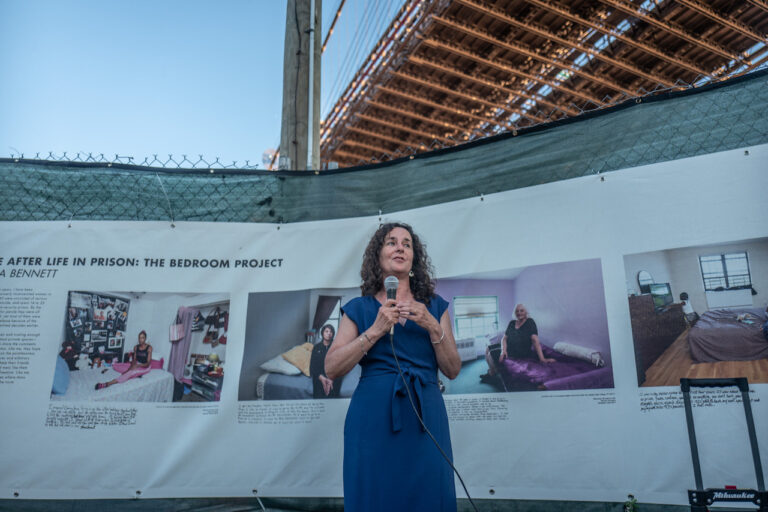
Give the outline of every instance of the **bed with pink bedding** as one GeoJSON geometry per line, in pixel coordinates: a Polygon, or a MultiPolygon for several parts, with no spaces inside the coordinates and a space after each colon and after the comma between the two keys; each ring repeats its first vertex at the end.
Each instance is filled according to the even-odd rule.
{"type": "Polygon", "coordinates": [[[153,361],[152,368],[148,373],[136,378],[98,390],[94,389],[97,383],[109,381],[118,378],[121,374],[110,366],[91,368],[86,368],[69,372],[68,386],[65,392],[61,394],[51,394],[51,401],[88,401],[111,402],[171,402],[173,398],[174,384],[174,375],[162,369],[163,361],[153,361]]]}

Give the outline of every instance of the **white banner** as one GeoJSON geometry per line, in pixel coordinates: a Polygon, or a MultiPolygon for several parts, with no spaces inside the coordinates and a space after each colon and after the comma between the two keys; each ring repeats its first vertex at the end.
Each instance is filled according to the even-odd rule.
{"type": "MultiPolygon", "coordinates": [[[[565,181],[377,217],[277,225],[140,222],[8,222],[0,224],[0,402],[3,412],[0,481],[5,498],[104,498],[240,496],[340,496],[344,414],[356,382],[355,370],[338,385],[339,399],[324,398],[313,385],[311,353],[325,325],[338,326],[339,306],[359,294],[359,270],[364,247],[381,221],[409,222],[425,243],[438,275],[437,292],[449,301],[463,365],[457,380],[441,379],[450,420],[455,462],[474,498],[623,501],[630,492],[644,502],[686,504],[693,475],[679,377],[748,377],[759,446],[768,447],[767,356],[759,342],[768,302],[767,145],[565,181]],[[487,378],[486,349],[502,336],[520,302],[533,318],[550,365],[526,360],[507,362],[496,378],[487,378]],[[719,329],[728,323],[752,338],[725,339],[719,329]]],[[[692,392],[705,486],[756,487],[741,397],[735,389],[692,392]]]]}

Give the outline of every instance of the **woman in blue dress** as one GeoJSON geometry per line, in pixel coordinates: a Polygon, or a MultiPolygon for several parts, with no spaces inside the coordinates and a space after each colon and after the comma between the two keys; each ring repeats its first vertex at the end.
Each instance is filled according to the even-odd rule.
{"type": "Polygon", "coordinates": [[[363,256],[361,296],[344,305],[338,333],[326,356],[325,367],[328,378],[339,379],[359,363],[363,374],[350,402],[344,429],[344,503],[346,512],[366,511],[456,511],[456,501],[453,471],[420,423],[408,399],[408,390],[426,426],[448,456],[452,458],[448,419],[437,379],[437,369],[451,380],[458,375],[461,364],[452,331],[447,301],[435,294],[431,265],[424,247],[408,224],[392,223],[380,226],[370,241],[363,256]],[[396,299],[388,299],[383,284],[387,276],[396,276],[399,282],[396,299]],[[405,378],[405,384],[398,371],[397,361],[405,378]]]}

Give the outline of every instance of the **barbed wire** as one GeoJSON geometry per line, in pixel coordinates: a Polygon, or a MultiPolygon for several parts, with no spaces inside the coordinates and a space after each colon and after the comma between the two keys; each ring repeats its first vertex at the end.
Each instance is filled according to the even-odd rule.
{"type": "Polygon", "coordinates": [[[198,155],[196,160],[190,160],[186,154],[181,155],[181,159],[169,153],[166,158],[154,154],[150,157],[145,157],[140,161],[132,156],[123,156],[116,154],[111,158],[103,153],[77,152],[71,155],[67,151],[57,154],[51,150],[46,153],[37,152],[33,155],[21,152],[11,151],[10,158],[16,160],[38,160],[62,162],[108,164],[118,164],[169,169],[214,169],[243,170],[259,170],[259,163],[253,164],[247,159],[243,164],[237,161],[227,164],[221,161],[220,157],[216,157],[212,160],[204,158],[203,155],[198,155]]]}

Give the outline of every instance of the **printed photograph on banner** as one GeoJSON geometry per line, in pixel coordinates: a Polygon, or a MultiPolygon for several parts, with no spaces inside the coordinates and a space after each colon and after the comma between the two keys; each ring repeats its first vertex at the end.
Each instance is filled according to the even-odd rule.
{"type": "Polygon", "coordinates": [[[724,378],[747,377],[749,382],[768,383],[768,238],[739,241],[728,241],[718,244],[670,249],[623,256],[638,382],[639,387],[679,386],[681,378],[724,378]]]}
{"type": "Polygon", "coordinates": [[[599,258],[531,266],[438,280],[435,292],[450,302],[454,334],[462,364],[461,372],[455,380],[441,379],[445,386],[444,394],[464,394],[498,392],[601,389],[614,387],[601,263],[599,258]]]}
{"type": "Polygon", "coordinates": [[[229,293],[180,294],[139,292],[107,292],[91,290],[68,292],[63,333],[54,369],[51,401],[150,402],[165,402],[220,401],[226,358],[227,331],[229,324],[229,293]]]}
{"type": "Polygon", "coordinates": [[[341,289],[315,289],[281,292],[249,293],[243,360],[240,376],[238,400],[275,400],[348,398],[352,396],[360,377],[361,370],[359,365],[342,378],[334,380],[328,379],[324,371],[325,356],[335,337],[341,317],[341,305],[360,295],[360,289],[356,287],[341,289]]]}
{"type": "MultiPolygon", "coordinates": [[[[454,381],[438,375],[444,394],[455,394],[613,388],[613,378],[601,265],[599,258],[504,270],[490,274],[464,276],[437,280],[436,293],[447,300],[462,366],[459,376],[454,381]]],[[[269,400],[350,398],[362,373],[359,365],[341,379],[332,381],[324,375],[324,357],[333,341],[341,318],[341,306],[361,294],[359,288],[257,293],[249,294],[244,352],[238,400],[269,400]]]]}

